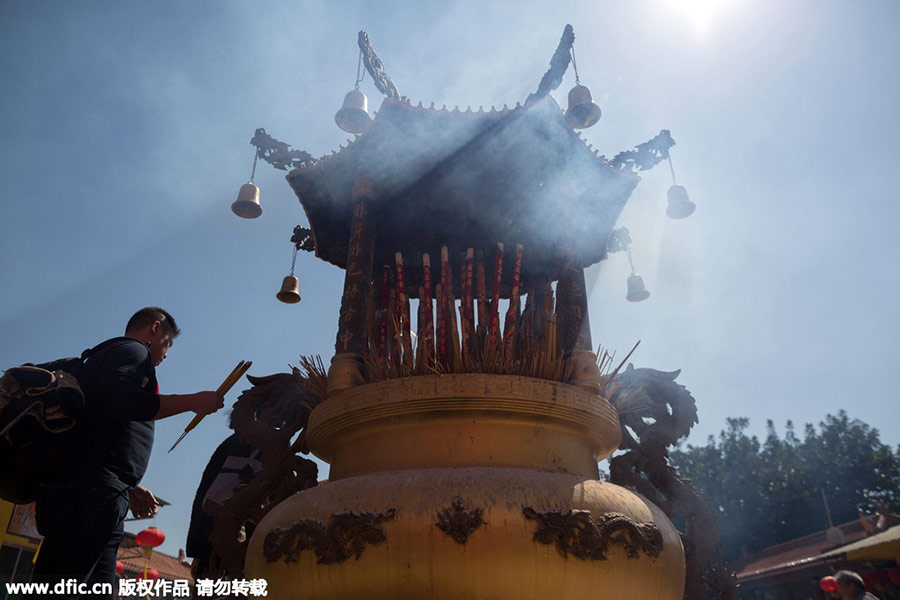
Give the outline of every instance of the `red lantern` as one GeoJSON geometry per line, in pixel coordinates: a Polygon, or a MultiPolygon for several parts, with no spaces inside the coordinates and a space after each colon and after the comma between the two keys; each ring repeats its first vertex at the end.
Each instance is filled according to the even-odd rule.
{"type": "Polygon", "coordinates": [[[143,530],[136,535],[135,541],[138,546],[153,548],[162,544],[165,540],[165,534],[155,527],[151,527],[143,530]]]}
{"type": "Polygon", "coordinates": [[[838,586],[837,582],[835,578],[831,576],[827,576],[820,579],[819,583],[819,587],[826,592],[834,592],[838,591],[838,586]]]}
{"type": "Polygon", "coordinates": [[[144,572],[139,572],[136,579],[144,579],[154,581],[160,578],[160,574],[157,570],[153,569],[148,569],[144,572]]]}
{"type": "Polygon", "coordinates": [[[165,539],[165,534],[155,527],[151,527],[141,531],[136,535],[135,540],[136,544],[141,547],[141,551],[145,558],[145,562],[144,569],[146,569],[154,548],[162,544],[165,539]]]}
{"type": "Polygon", "coordinates": [[[895,585],[900,586],[900,566],[895,566],[888,571],[890,581],[895,585]]]}
{"type": "Polygon", "coordinates": [[[120,561],[116,561],[115,572],[118,576],[124,573],[125,567],[124,563],[120,561]]]}

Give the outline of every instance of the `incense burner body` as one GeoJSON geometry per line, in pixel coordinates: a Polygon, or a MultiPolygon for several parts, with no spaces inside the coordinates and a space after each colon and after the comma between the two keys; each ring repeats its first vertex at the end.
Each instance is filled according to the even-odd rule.
{"type": "Polygon", "coordinates": [[[267,579],[270,597],[302,599],[531,599],[566,598],[681,599],[684,588],[684,553],[678,534],[661,510],[643,497],[598,479],[597,462],[618,447],[620,433],[616,410],[597,394],[571,385],[531,378],[477,374],[410,377],[363,385],[333,395],[313,412],[308,429],[309,448],[332,465],[329,481],[295,495],[274,508],[256,529],[247,555],[246,576],[267,579]]]}

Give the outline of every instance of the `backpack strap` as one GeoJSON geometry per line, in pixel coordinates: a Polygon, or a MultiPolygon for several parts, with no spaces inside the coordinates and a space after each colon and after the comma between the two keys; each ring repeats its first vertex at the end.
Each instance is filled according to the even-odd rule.
{"type": "Polygon", "coordinates": [[[82,362],[86,361],[92,355],[104,348],[116,342],[124,340],[131,340],[138,341],[133,338],[123,336],[119,336],[104,341],[92,348],[86,349],[81,353],[81,358],[82,362]]]}

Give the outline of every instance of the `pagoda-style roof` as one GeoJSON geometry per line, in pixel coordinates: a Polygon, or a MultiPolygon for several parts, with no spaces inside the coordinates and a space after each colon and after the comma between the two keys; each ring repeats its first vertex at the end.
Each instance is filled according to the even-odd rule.
{"type": "MultiPolygon", "coordinates": [[[[604,158],[595,154],[566,123],[559,105],[549,95],[527,106],[498,111],[442,110],[386,98],[368,130],[339,151],[294,170],[286,176],[304,208],[315,239],[316,256],[339,267],[346,268],[352,206],[352,186],[359,175],[368,175],[379,188],[380,201],[372,204],[376,233],[374,269],[394,264],[394,252],[403,252],[409,266],[421,265],[421,253],[431,253],[433,266],[439,262],[441,245],[447,245],[453,257],[455,275],[459,273],[458,253],[470,248],[482,249],[489,260],[498,241],[507,247],[503,281],[508,282],[512,266],[511,253],[519,243],[525,247],[521,281],[526,285],[555,280],[567,254],[572,253],[584,267],[605,259],[607,239],[639,178],[631,172],[613,168],[604,158]]],[[[411,293],[414,297],[421,269],[407,269],[411,293]]]]}

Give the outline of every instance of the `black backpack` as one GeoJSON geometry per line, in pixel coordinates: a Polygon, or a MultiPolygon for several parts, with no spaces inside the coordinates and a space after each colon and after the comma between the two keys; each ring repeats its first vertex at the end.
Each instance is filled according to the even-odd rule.
{"type": "Polygon", "coordinates": [[[0,498],[20,505],[34,501],[39,486],[54,481],[58,475],[66,457],[71,456],[77,442],[77,426],[88,407],[78,380],[82,373],[85,361],[100,348],[113,340],[109,340],[91,349],[85,350],[80,357],[66,358],[36,365],[27,364],[6,370],[0,380],[0,466],[0,498]]]}

